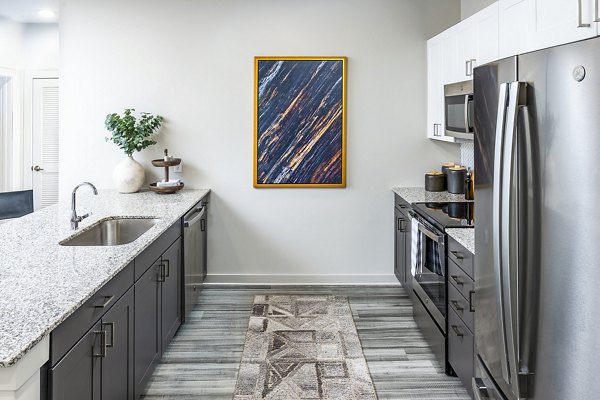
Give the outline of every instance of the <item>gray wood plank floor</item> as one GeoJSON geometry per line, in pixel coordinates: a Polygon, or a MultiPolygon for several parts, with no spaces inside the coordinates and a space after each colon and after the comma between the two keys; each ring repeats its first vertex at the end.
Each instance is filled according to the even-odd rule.
{"type": "Polygon", "coordinates": [[[397,286],[224,286],[212,285],[205,287],[187,321],[179,330],[156,369],[142,398],[147,400],[162,399],[231,399],[235,388],[238,367],[241,357],[253,299],[255,294],[335,294],[348,296],[357,329],[379,399],[464,400],[471,399],[458,379],[446,376],[430,350],[413,319],[411,302],[404,289],[397,286]]]}

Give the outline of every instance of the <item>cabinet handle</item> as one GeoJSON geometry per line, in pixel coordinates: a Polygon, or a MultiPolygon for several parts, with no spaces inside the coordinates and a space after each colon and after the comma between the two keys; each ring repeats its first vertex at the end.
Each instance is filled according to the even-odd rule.
{"type": "Polygon", "coordinates": [[[168,278],[170,275],[170,260],[166,259],[162,261],[167,264],[165,265],[166,271],[165,278],[168,278]]]}
{"type": "Polygon", "coordinates": [[[475,292],[476,291],[471,290],[470,292],[469,290],[469,311],[471,312],[475,312],[474,306],[473,303],[473,296],[475,292]]]}
{"type": "Polygon", "coordinates": [[[114,299],[114,295],[110,295],[112,296],[104,296],[105,301],[101,304],[99,305],[95,305],[94,308],[106,308],[110,302],[114,299]]]}
{"type": "Polygon", "coordinates": [[[401,219],[401,226],[400,231],[403,232],[407,232],[407,228],[406,223],[407,221],[405,219],[401,219]]]}
{"type": "Polygon", "coordinates": [[[590,27],[590,24],[586,23],[583,23],[582,8],[582,0],[578,0],[578,28],[586,28],[590,27]]]}
{"type": "Polygon", "coordinates": [[[103,330],[99,331],[94,331],[93,333],[101,336],[101,346],[100,353],[93,353],[93,357],[97,357],[104,358],[106,357],[106,346],[107,348],[106,339],[106,332],[103,330]]]}
{"type": "Polygon", "coordinates": [[[470,76],[470,65],[471,61],[470,60],[466,60],[465,63],[465,74],[466,76],[470,76]]]}
{"type": "Polygon", "coordinates": [[[461,280],[459,280],[459,276],[455,275],[451,275],[451,277],[455,282],[458,286],[459,285],[463,286],[464,284],[465,283],[461,280]]]}
{"type": "Polygon", "coordinates": [[[159,264],[159,270],[157,280],[159,282],[165,282],[165,265],[163,264],[159,264]]]}
{"type": "Polygon", "coordinates": [[[442,124],[434,123],[434,133],[433,131],[434,136],[441,136],[439,128],[441,125],[442,124]]]}
{"type": "Polygon", "coordinates": [[[110,327],[110,342],[109,344],[107,340],[106,347],[114,347],[114,341],[115,323],[113,322],[106,322],[108,323],[103,323],[103,326],[106,327],[110,327]]]}
{"type": "Polygon", "coordinates": [[[462,253],[460,253],[456,251],[450,251],[451,254],[458,260],[463,260],[463,258],[461,254],[462,253]]]}
{"type": "Polygon", "coordinates": [[[599,1],[597,0],[595,0],[595,5],[594,18],[594,22],[600,22],[599,9],[599,1]]]}
{"type": "Polygon", "coordinates": [[[456,336],[461,337],[465,336],[464,335],[459,329],[457,325],[453,325],[451,326],[453,330],[456,335],[456,336]]]}
{"type": "Polygon", "coordinates": [[[401,232],[405,232],[407,231],[406,226],[406,220],[402,218],[398,218],[397,221],[397,230],[401,232]]]}
{"type": "Polygon", "coordinates": [[[455,311],[460,311],[460,312],[464,311],[464,308],[460,306],[460,305],[457,300],[452,300],[451,303],[454,307],[457,310],[455,311]]]}
{"type": "Polygon", "coordinates": [[[206,221],[205,219],[201,219],[200,222],[200,227],[202,232],[206,231],[206,221]]]}

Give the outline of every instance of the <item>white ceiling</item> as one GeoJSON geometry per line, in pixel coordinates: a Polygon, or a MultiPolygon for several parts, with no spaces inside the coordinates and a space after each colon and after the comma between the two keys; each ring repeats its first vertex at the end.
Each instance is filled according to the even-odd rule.
{"type": "Polygon", "coordinates": [[[59,0],[0,0],[0,16],[8,18],[23,23],[58,23],[59,0]],[[48,9],[55,12],[55,16],[50,19],[46,19],[39,16],[38,11],[42,9],[48,9]]]}

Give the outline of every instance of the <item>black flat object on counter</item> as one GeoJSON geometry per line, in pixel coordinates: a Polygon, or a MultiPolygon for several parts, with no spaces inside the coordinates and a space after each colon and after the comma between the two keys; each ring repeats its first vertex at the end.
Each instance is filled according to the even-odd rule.
{"type": "Polygon", "coordinates": [[[413,203],[414,210],[420,215],[435,226],[442,229],[451,228],[474,228],[475,206],[474,202],[470,201],[468,202],[439,202],[413,203]]]}

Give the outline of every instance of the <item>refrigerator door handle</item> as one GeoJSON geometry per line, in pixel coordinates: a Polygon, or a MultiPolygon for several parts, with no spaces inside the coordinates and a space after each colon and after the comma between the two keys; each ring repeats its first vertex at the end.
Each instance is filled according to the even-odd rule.
{"type": "Polygon", "coordinates": [[[465,95],[464,108],[464,121],[465,133],[469,133],[470,124],[469,123],[469,109],[470,95],[465,95]]]}
{"type": "Polygon", "coordinates": [[[504,144],[505,128],[509,83],[501,83],[499,90],[499,94],[495,144],[494,165],[493,190],[492,240],[493,260],[496,307],[498,311],[498,324],[502,333],[501,338],[500,361],[503,379],[508,383],[510,382],[508,367],[508,361],[504,320],[502,284],[501,278],[502,274],[501,263],[501,221],[502,199],[502,184],[504,144]]]}
{"type": "MultiPolygon", "coordinates": [[[[539,264],[539,234],[535,227],[539,226],[538,208],[536,205],[538,200],[537,175],[536,164],[534,154],[535,140],[531,127],[531,117],[528,106],[520,106],[523,131],[519,133],[518,149],[519,182],[518,186],[519,196],[517,234],[518,263],[516,293],[513,289],[511,296],[517,299],[517,308],[516,313],[518,326],[516,340],[519,395],[524,398],[529,397],[529,378],[533,373],[531,366],[535,345],[530,338],[535,337],[536,319],[538,312],[538,306],[537,297],[539,289],[536,283],[540,273],[539,264]]],[[[524,90],[531,90],[527,86],[524,90]]]]}
{"type": "Polygon", "coordinates": [[[502,300],[503,304],[502,317],[504,321],[504,332],[509,374],[509,382],[515,396],[520,399],[519,384],[519,359],[518,355],[519,337],[519,308],[518,283],[519,260],[518,229],[517,225],[519,208],[518,195],[518,189],[514,166],[517,160],[516,154],[517,124],[520,106],[526,105],[526,82],[512,82],[509,86],[509,95],[506,123],[506,128],[504,137],[502,170],[501,226],[500,247],[502,300]]]}

